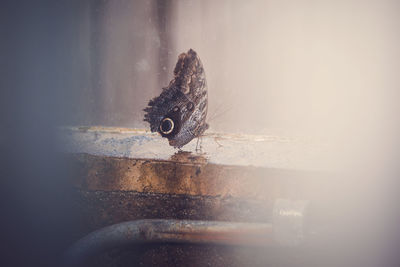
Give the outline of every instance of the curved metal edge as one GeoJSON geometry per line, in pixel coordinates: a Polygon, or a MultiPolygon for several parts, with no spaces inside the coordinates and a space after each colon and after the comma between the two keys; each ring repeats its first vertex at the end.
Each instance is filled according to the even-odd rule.
{"type": "Polygon", "coordinates": [[[67,252],[65,256],[65,260],[66,266],[80,266],[87,258],[110,249],[131,244],[156,243],[178,243],[219,245],[238,246],[284,246],[284,247],[300,245],[304,241],[306,233],[305,231],[306,213],[309,205],[309,201],[295,201],[284,199],[277,199],[273,209],[273,224],[263,223],[243,223],[233,222],[211,221],[152,219],[130,221],[116,224],[102,228],[89,234],[75,243],[67,252]]]}
{"type": "Polygon", "coordinates": [[[171,220],[137,220],[116,224],[102,228],[89,234],[75,243],[67,252],[65,256],[65,262],[66,266],[78,266],[82,264],[84,260],[96,254],[112,248],[124,246],[129,244],[150,243],[164,243],[166,242],[177,243],[227,245],[252,246],[262,246],[274,243],[272,225],[261,223],[238,223],[214,221],[171,220]]]}

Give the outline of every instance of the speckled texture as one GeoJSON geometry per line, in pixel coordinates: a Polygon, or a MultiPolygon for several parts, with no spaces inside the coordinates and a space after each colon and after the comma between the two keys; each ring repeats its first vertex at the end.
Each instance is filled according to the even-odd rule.
{"type": "Polygon", "coordinates": [[[250,266],[255,267],[278,266],[283,267],[308,266],[316,266],[307,264],[313,264],[305,255],[303,249],[295,249],[285,250],[274,248],[236,247],[189,245],[161,244],[159,245],[150,245],[134,246],[109,252],[99,256],[90,263],[90,266],[125,267],[131,266],[178,267],[185,267],[189,266],[194,267],[246,267],[250,266]]]}
{"type": "Polygon", "coordinates": [[[144,193],[128,192],[113,192],[91,191],[78,190],[76,198],[77,200],[77,206],[81,212],[84,223],[86,229],[86,233],[105,226],[129,220],[144,219],[154,219],[158,218],[173,219],[208,220],[215,220],[241,222],[267,222],[271,221],[272,213],[272,204],[265,201],[260,201],[231,198],[191,196],[144,193]]]}
{"type": "MultiPolygon", "coordinates": [[[[158,194],[148,194],[129,192],[105,192],[77,191],[77,206],[81,213],[81,219],[85,226],[82,230],[81,236],[105,226],[124,221],[139,219],[164,218],[214,220],[242,222],[267,222],[271,221],[272,206],[264,202],[241,199],[214,197],[198,197],[158,194]]],[[[108,251],[89,260],[86,266],[110,267],[141,266],[163,266],[167,267],[184,266],[279,266],[285,267],[301,266],[307,258],[303,254],[303,248],[280,249],[273,247],[239,247],[167,244],[157,244],[147,245],[143,244],[136,246],[131,246],[108,251]]]]}

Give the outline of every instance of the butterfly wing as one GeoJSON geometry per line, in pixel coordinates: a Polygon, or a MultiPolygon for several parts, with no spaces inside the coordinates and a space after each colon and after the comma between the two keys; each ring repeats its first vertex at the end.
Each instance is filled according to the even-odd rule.
{"type": "Polygon", "coordinates": [[[168,87],[164,88],[162,93],[157,97],[149,101],[148,107],[143,110],[146,112],[144,120],[150,123],[150,128],[152,132],[158,132],[169,140],[170,145],[176,147],[181,147],[188,143],[193,139],[200,136],[208,127],[206,120],[208,105],[207,83],[203,66],[197,54],[194,50],[190,49],[187,53],[183,53],[178,57],[178,61],[174,70],[174,77],[168,87]]]}

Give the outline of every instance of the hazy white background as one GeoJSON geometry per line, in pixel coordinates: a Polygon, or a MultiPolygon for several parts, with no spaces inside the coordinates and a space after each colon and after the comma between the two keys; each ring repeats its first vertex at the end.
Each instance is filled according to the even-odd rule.
{"type": "Polygon", "coordinates": [[[209,117],[218,116],[209,123],[214,131],[257,132],[284,132],[305,134],[328,133],[351,130],[355,124],[364,125],[379,123],[388,118],[390,101],[396,96],[398,61],[399,5],[396,1],[185,1],[121,1],[87,2],[81,4],[78,18],[80,34],[76,40],[80,53],[74,53],[81,74],[80,85],[85,113],[78,116],[77,122],[115,126],[147,127],[141,120],[143,115],[141,109],[146,106],[148,99],[159,94],[162,87],[168,85],[178,55],[192,47],[198,52],[202,60],[207,74],[209,90],[209,117]]]}
{"type": "MultiPolygon", "coordinates": [[[[72,55],[77,61],[77,70],[82,76],[75,88],[80,100],[70,124],[117,126],[146,128],[142,111],[149,99],[159,94],[162,87],[168,85],[178,54],[192,48],[197,51],[205,67],[209,91],[209,103],[210,131],[265,134],[308,137],[326,141],[332,145],[329,156],[337,171],[344,173],[326,184],[332,188],[332,204],[326,214],[336,212],[338,235],[334,248],[339,250],[336,264],[340,266],[388,266],[395,263],[395,236],[399,233],[392,222],[399,218],[396,194],[398,171],[399,101],[400,91],[399,85],[400,5],[398,1],[208,1],[120,1],[81,2],[77,26],[80,36],[75,40],[80,52],[72,55]],[[337,263],[345,259],[352,261],[337,263]]],[[[325,260],[335,266],[334,256],[325,260]]]]}
{"type": "Polygon", "coordinates": [[[368,160],[377,163],[387,157],[393,159],[391,152],[395,151],[393,144],[397,139],[399,84],[400,5],[398,1],[245,1],[226,0],[214,1],[177,0],[173,1],[138,1],[117,0],[113,1],[81,1],[75,4],[70,32],[71,71],[70,96],[74,101],[65,101],[73,111],[67,124],[78,125],[97,125],[148,128],[147,124],[142,121],[144,108],[150,98],[157,96],[172,78],[172,72],[179,54],[192,48],[197,51],[204,65],[208,82],[210,131],[298,136],[326,140],[334,144],[337,151],[331,155],[337,157],[339,165],[348,164],[351,169],[357,160],[361,166],[368,160]]]}
{"type": "Polygon", "coordinates": [[[10,262],[20,261],[35,266],[59,252],[72,238],[68,231],[73,213],[68,198],[63,195],[68,187],[68,170],[56,156],[57,138],[52,130],[59,125],[96,125],[146,128],[142,111],[150,98],[159,95],[162,87],[168,85],[178,55],[192,47],[198,52],[203,62],[208,80],[210,117],[218,116],[210,122],[211,131],[267,134],[313,138],[333,144],[328,156],[339,175],[325,183],[332,201],[325,212],[332,215],[333,229],[324,240],[332,246],[323,246],[314,256],[323,260],[321,266],[399,266],[399,229],[399,135],[400,6],[399,1],[304,1],[226,1],[155,0],[141,1],[117,0],[108,1],[86,0],[82,1],[31,1],[26,6],[17,1],[1,9],[2,50],[1,79],[0,116],[2,128],[0,132],[1,170],[3,214],[2,233],[6,266],[19,266],[10,262]]]}

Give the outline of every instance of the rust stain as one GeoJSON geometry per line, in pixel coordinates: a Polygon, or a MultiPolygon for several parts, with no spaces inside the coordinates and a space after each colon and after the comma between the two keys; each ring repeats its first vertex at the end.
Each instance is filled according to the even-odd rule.
{"type": "Polygon", "coordinates": [[[273,243],[271,237],[273,234],[273,228],[267,229],[260,229],[243,231],[237,230],[224,231],[208,229],[204,229],[203,231],[181,231],[177,230],[172,233],[162,233],[162,237],[164,237],[167,239],[176,239],[189,240],[201,242],[209,241],[216,242],[221,242],[230,244],[245,245],[251,244],[252,245],[266,245],[268,241],[269,243],[273,243]]]}
{"type": "Polygon", "coordinates": [[[281,170],[273,170],[251,167],[218,165],[209,163],[204,159],[192,158],[181,154],[169,161],[107,157],[84,154],[76,154],[72,156],[76,162],[77,175],[74,179],[74,183],[79,189],[94,191],[130,191],[148,193],[172,194],[198,196],[239,197],[264,200],[271,199],[285,194],[284,190],[278,185],[288,179],[298,179],[302,176],[297,172],[281,170]],[[280,182],[276,183],[278,178],[280,182]]]}

